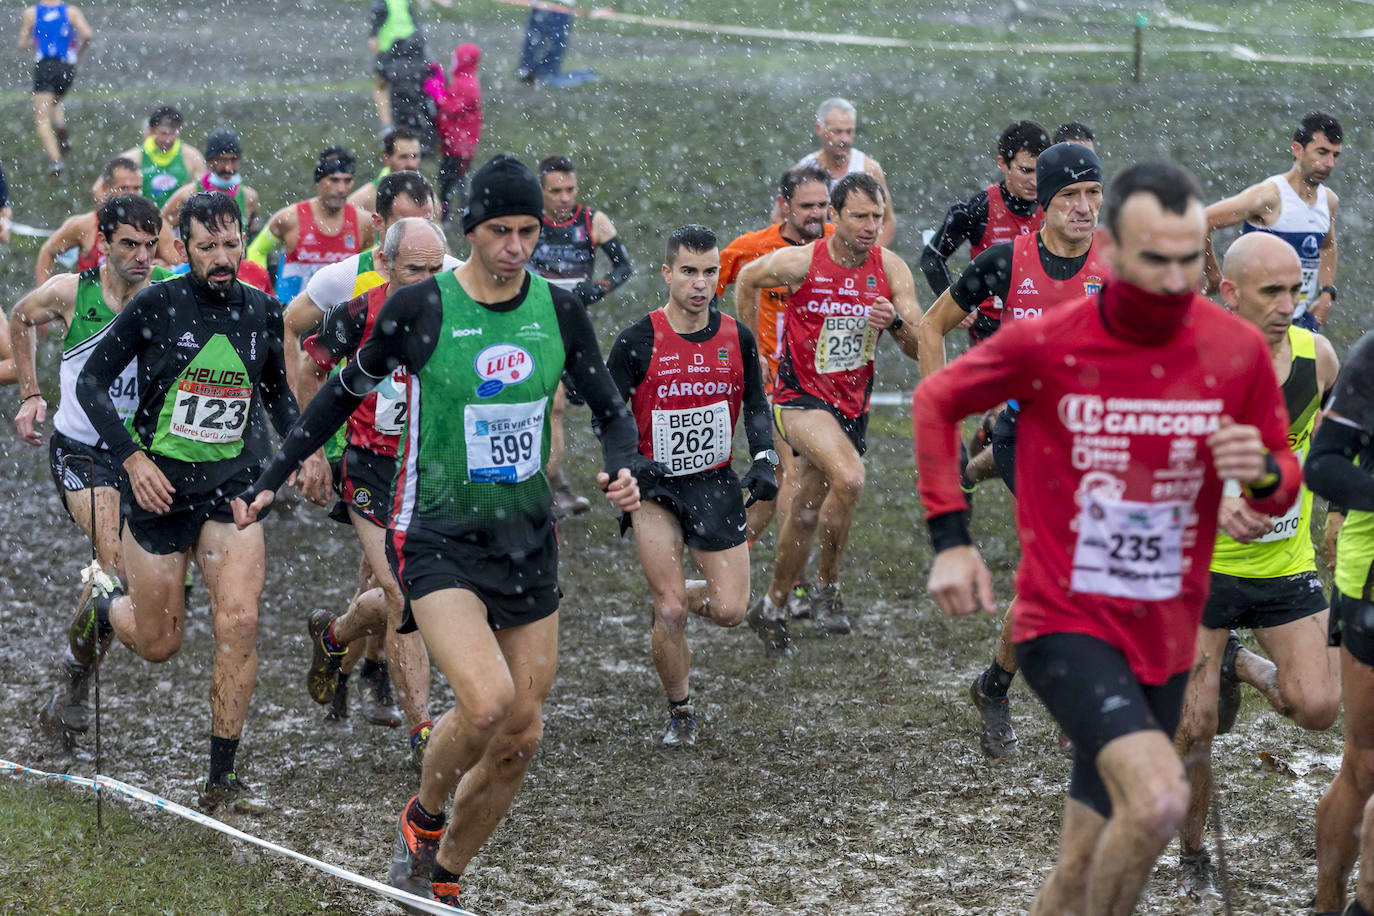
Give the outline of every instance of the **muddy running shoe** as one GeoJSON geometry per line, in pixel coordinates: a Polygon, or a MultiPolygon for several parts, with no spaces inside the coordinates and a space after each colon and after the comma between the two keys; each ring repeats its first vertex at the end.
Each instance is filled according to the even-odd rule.
{"type": "Polygon", "coordinates": [[[1017,750],[1018,740],[1011,723],[1009,713],[1009,701],[1006,696],[998,697],[988,696],[983,689],[984,672],[980,672],[972,683],[970,690],[971,699],[981,718],[979,737],[981,746],[986,756],[993,759],[1005,758],[1014,754],[1017,750]]]}
{"type": "Polygon", "coordinates": [[[325,636],[335,617],[326,609],[316,609],[309,615],[307,623],[312,649],[312,659],[307,674],[307,689],[313,700],[322,705],[332,701],[337,692],[339,671],[347,648],[335,650],[328,647],[325,636]]]}
{"type": "Polygon", "coordinates": [[[88,584],[81,595],[77,612],[69,629],[69,644],[72,660],[88,669],[106,652],[113,638],[113,628],[107,621],[101,622],[96,603],[101,596],[88,584]]]}
{"type": "Polygon", "coordinates": [[[1220,667],[1220,684],[1218,698],[1218,721],[1217,734],[1225,734],[1232,730],[1235,724],[1241,703],[1241,694],[1240,683],[1235,668],[1236,658],[1242,646],[1235,633],[1230,632],[1222,657],[1220,667]]]}
{"type": "Polygon", "coordinates": [[[670,747],[695,746],[697,735],[697,719],[692,705],[685,705],[671,708],[666,731],[662,740],[663,745],[670,747]]]}
{"type": "Polygon", "coordinates": [[[458,881],[440,881],[434,880],[431,885],[433,897],[437,902],[456,908],[460,906],[460,887],[458,881]]]}
{"type": "Polygon", "coordinates": [[[431,736],[433,725],[428,723],[421,726],[418,732],[410,739],[411,747],[411,763],[416,772],[422,772],[425,752],[431,736]]]}
{"type": "Polygon", "coordinates": [[[412,808],[418,805],[418,794],[408,802],[400,816],[387,881],[391,886],[430,899],[433,893],[431,875],[442,829],[424,830],[415,825],[410,816],[412,808]]]}
{"type": "Polygon", "coordinates": [[[70,142],[69,131],[68,127],[64,125],[54,128],[54,133],[59,145],[59,151],[64,156],[71,152],[72,147],[70,142]]]}
{"type": "Polygon", "coordinates": [[[198,801],[199,807],[206,813],[212,813],[218,809],[223,808],[234,813],[259,815],[272,812],[276,808],[269,801],[254,796],[246,785],[232,771],[212,783],[208,778],[202,786],[198,801]]]}
{"type": "Polygon", "coordinates": [[[363,716],[371,724],[388,727],[398,727],[403,719],[393,697],[392,685],[387,665],[380,664],[371,673],[362,675],[359,684],[359,690],[363,706],[363,716]]]}
{"type": "Polygon", "coordinates": [[[851,633],[851,624],[844,612],[838,583],[819,583],[814,590],[812,602],[815,624],[821,631],[829,635],[845,635],[851,633]]]}
{"type": "Polygon", "coordinates": [[[813,596],[811,586],[805,582],[799,580],[788,596],[786,606],[787,615],[794,619],[810,619],[813,615],[814,609],[812,600],[813,596]]]}
{"type": "Polygon", "coordinates": [[[61,177],[65,170],[65,164],[63,160],[59,159],[49,163],[47,170],[47,174],[52,177],[61,177]]]}
{"type": "Polygon", "coordinates": [[[1220,897],[1214,886],[1210,856],[1205,847],[1191,851],[1181,847],[1177,885],[1178,895],[1200,902],[1205,897],[1220,897]]]}
{"type": "Polygon", "coordinates": [[[347,683],[340,671],[334,695],[326,710],[325,719],[329,721],[345,721],[349,716],[349,705],[347,683]]]}
{"type": "Polygon", "coordinates": [[[766,598],[761,596],[750,608],[746,616],[747,623],[763,642],[766,655],[772,658],[785,658],[793,654],[793,646],[785,621],[782,617],[772,618],[765,616],[764,609],[766,598]]]}
{"type": "Polygon", "coordinates": [[[40,722],[51,729],[68,733],[85,733],[89,726],[90,714],[87,702],[89,695],[91,668],[68,659],[63,666],[62,682],[54,691],[40,713],[40,722]]]}
{"type": "Polygon", "coordinates": [[[556,519],[562,519],[585,513],[592,507],[588,499],[572,492],[568,484],[564,483],[554,488],[553,493],[553,510],[556,519]]]}

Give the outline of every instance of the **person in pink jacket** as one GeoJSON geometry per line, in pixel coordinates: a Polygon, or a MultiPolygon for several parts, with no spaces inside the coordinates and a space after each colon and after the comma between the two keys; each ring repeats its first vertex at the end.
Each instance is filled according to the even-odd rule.
{"type": "Polygon", "coordinates": [[[448,223],[451,210],[450,202],[456,193],[459,211],[467,203],[466,173],[480,139],[483,120],[480,83],[476,71],[481,58],[481,48],[474,44],[462,44],[455,47],[451,59],[449,76],[446,80],[440,64],[431,63],[431,75],[424,89],[435,101],[437,114],[436,123],[441,143],[442,160],[439,173],[440,195],[443,222],[448,223]]]}

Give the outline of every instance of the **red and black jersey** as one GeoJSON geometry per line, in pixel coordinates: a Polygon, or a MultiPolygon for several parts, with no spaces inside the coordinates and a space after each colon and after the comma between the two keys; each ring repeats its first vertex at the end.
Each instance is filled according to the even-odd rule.
{"type": "Polygon", "coordinates": [[[540,236],[527,265],[529,270],[542,277],[553,280],[592,280],[596,256],[593,229],[594,209],[582,204],[577,204],[566,222],[552,222],[547,217],[542,220],[540,236]]]}
{"type": "Polygon", "coordinates": [[[1017,238],[1013,243],[1010,282],[1002,313],[1002,321],[1040,317],[1045,310],[1082,297],[1094,295],[1102,288],[1108,269],[1105,259],[1101,258],[1095,245],[1090,248],[1080,269],[1072,276],[1062,280],[1053,279],[1045,270],[1040,253],[1039,232],[1017,238]]]}
{"type": "MultiPolygon", "coordinates": [[[[1020,238],[1032,236],[1044,225],[1044,211],[1038,206],[1032,216],[1024,217],[1012,212],[1005,203],[1000,184],[992,184],[986,188],[988,216],[981,238],[970,242],[970,257],[974,258],[993,245],[1012,242],[1020,238]]],[[[1003,303],[996,297],[989,297],[979,304],[979,311],[988,319],[995,321],[1001,319],[1003,312],[1003,303]]]]}
{"type": "Polygon", "coordinates": [[[874,374],[873,357],[881,331],[868,327],[868,312],[879,297],[890,298],[891,290],[883,266],[881,246],[874,245],[864,263],[856,268],[843,268],[831,258],[826,241],[814,242],[810,271],[801,286],[788,297],[785,312],[783,349],[773,401],[783,405],[805,394],[824,400],[847,417],[856,418],[867,412],[874,374]]]}

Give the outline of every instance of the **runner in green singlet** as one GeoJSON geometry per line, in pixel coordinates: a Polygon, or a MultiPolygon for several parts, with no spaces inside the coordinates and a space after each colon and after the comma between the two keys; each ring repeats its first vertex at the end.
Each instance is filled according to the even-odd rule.
{"type": "Polygon", "coordinates": [[[140,145],[123,152],[122,156],[140,164],[142,175],[142,193],[161,208],[179,187],[202,176],[207,168],[204,156],[195,148],[182,142],[180,134],[183,121],[181,113],[173,106],[162,106],[153,111],[147,122],[148,132],[140,145]]]}

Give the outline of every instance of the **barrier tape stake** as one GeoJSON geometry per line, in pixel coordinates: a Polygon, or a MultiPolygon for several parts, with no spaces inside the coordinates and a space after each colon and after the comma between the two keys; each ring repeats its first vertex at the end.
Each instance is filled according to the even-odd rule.
{"type": "Polygon", "coordinates": [[[1144,12],[1138,12],[1135,18],[1134,41],[1134,62],[1133,81],[1137,84],[1141,83],[1143,50],[1143,30],[1149,24],[1144,12]]]}

